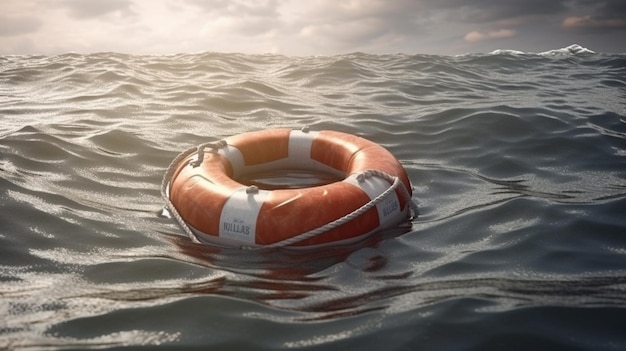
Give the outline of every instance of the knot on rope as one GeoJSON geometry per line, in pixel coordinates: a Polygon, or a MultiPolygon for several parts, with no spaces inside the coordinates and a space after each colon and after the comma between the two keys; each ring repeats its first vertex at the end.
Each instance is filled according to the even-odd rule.
{"type": "Polygon", "coordinates": [[[259,188],[257,186],[253,185],[252,185],[246,188],[246,194],[258,194],[259,192],[259,188]]]}
{"type": "Polygon", "coordinates": [[[203,161],[204,157],[205,149],[210,148],[209,152],[215,152],[221,148],[225,147],[227,144],[225,140],[219,140],[219,141],[201,144],[197,148],[197,159],[194,161],[190,161],[190,165],[195,168],[201,165],[203,161]]]}

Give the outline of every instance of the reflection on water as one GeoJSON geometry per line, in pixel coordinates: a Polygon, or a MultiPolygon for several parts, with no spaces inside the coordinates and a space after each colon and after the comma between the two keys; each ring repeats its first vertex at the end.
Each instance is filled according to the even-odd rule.
{"type": "MultiPolygon", "coordinates": [[[[138,56],[110,53],[0,58],[0,327],[0,349],[97,349],[145,345],[149,348],[310,349],[626,349],[625,277],[626,177],[623,166],[626,147],[626,119],[624,111],[625,56],[555,51],[550,54],[515,54],[507,52],[449,57],[426,55],[349,55],[301,58],[210,53],[168,56],[138,56]],[[331,129],[359,135],[385,146],[401,161],[413,182],[421,216],[353,245],[312,250],[281,249],[245,250],[218,248],[192,243],[170,217],[157,215],[164,205],[158,189],[165,169],[177,154],[192,146],[245,132],[273,127],[299,128],[306,125],[313,130],[331,129]]],[[[286,185],[309,186],[335,181],[332,176],[292,171],[281,174],[257,174],[243,180],[269,189],[286,185]]]]}
{"type": "Polygon", "coordinates": [[[279,189],[289,189],[304,188],[325,185],[342,180],[335,175],[318,171],[310,171],[297,169],[287,170],[282,169],[280,170],[275,170],[242,175],[237,181],[245,185],[254,185],[262,189],[270,190],[279,189]]]}

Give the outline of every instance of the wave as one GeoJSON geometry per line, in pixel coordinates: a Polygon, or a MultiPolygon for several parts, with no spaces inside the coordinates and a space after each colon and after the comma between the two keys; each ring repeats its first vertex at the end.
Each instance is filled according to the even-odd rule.
{"type": "Polygon", "coordinates": [[[592,52],[578,45],[539,53],[506,51],[458,56],[359,53],[317,57],[205,53],[156,56],[108,53],[0,58],[0,309],[7,318],[0,323],[0,348],[89,348],[140,346],[195,348],[248,347],[282,350],[292,347],[335,349],[383,348],[387,349],[512,348],[517,340],[529,348],[567,348],[580,339],[584,346],[625,345],[620,328],[624,323],[624,239],[626,120],[624,111],[625,55],[592,52]],[[164,205],[158,189],[167,166],[179,152],[197,144],[248,131],[276,127],[303,127],[349,132],[373,140],[390,150],[403,164],[413,184],[421,215],[411,222],[383,232],[358,245],[306,252],[286,250],[255,252],[219,249],[192,243],[172,220],[157,215],[164,205]]]}
{"type": "Polygon", "coordinates": [[[577,44],[573,44],[566,47],[557,49],[549,50],[542,52],[537,53],[533,52],[526,52],[517,50],[503,49],[498,49],[493,51],[488,54],[493,55],[536,55],[550,57],[559,57],[582,56],[587,56],[597,54],[596,52],[581,46],[577,44]]]}

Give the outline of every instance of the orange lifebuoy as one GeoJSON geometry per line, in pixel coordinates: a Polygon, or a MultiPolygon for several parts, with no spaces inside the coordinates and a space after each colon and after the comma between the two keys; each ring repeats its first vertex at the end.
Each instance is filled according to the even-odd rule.
{"type": "Polygon", "coordinates": [[[357,136],[334,131],[317,131],[282,129],[272,129],[236,135],[181,156],[179,162],[173,165],[170,179],[163,179],[167,186],[167,199],[171,209],[178,214],[200,242],[231,246],[269,246],[281,244],[292,246],[314,246],[350,242],[376,231],[396,225],[409,217],[412,188],[405,170],[389,151],[377,144],[357,136]],[[303,188],[263,189],[258,186],[242,184],[241,179],[251,174],[277,170],[301,170],[332,173],[340,180],[327,184],[303,188]]]}

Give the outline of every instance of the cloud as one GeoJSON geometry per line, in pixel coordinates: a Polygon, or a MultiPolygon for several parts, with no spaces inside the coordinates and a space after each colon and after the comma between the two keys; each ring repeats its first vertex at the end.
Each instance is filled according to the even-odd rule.
{"type": "Polygon", "coordinates": [[[198,16],[203,24],[201,32],[205,35],[223,35],[230,36],[237,35],[249,37],[253,37],[267,34],[272,31],[281,28],[280,15],[278,9],[280,3],[276,0],[257,1],[247,0],[215,0],[211,1],[197,0],[187,0],[182,3],[193,7],[198,8],[202,11],[198,16]]]}
{"type": "Polygon", "coordinates": [[[392,2],[381,0],[352,0],[348,1],[326,0],[320,0],[313,2],[297,2],[299,8],[291,6],[288,11],[284,10],[285,16],[284,20],[288,24],[288,28],[297,33],[297,39],[317,50],[341,52],[358,51],[366,51],[375,46],[384,49],[395,43],[405,42],[409,37],[420,33],[424,28],[418,19],[422,14],[423,5],[419,1],[407,0],[397,0],[392,2]]]}
{"type": "Polygon", "coordinates": [[[564,18],[562,22],[562,28],[573,31],[594,33],[618,30],[626,30],[626,1],[622,0],[606,0],[602,1],[592,0],[577,0],[570,3],[573,7],[571,10],[572,14],[564,18]]]}
{"type": "Polygon", "coordinates": [[[219,15],[242,16],[269,17],[279,15],[277,10],[280,4],[279,0],[266,0],[262,1],[246,0],[213,0],[209,1],[205,0],[183,0],[183,4],[193,5],[208,13],[219,15]]]}
{"type": "Polygon", "coordinates": [[[40,28],[42,24],[41,20],[35,17],[29,16],[10,16],[0,15],[0,36],[15,36],[19,35],[32,33],[36,32],[40,28]]]}
{"type": "Polygon", "coordinates": [[[446,11],[451,19],[471,23],[481,23],[505,20],[515,18],[530,16],[535,16],[552,15],[561,13],[567,9],[567,1],[563,0],[527,0],[523,1],[515,0],[439,0],[428,2],[428,8],[446,11]]]}
{"type": "Polygon", "coordinates": [[[582,16],[571,16],[564,19],[562,25],[563,28],[571,30],[601,30],[622,29],[626,29],[626,18],[607,18],[603,19],[599,18],[595,18],[590,15],[584,15],[582,16]]]}
{"type": "Polygon", "coordinates": [[[571,11],[574,12],[590,14],[598,18],[626,18],[626,1],[620,0],[572,0],[567,3],[571,11]]]}
{"type": "Polygon", "coordinates": [[[574,0],[570,3],[570,14],[564,18],[561,23],[561,27],[567,30],[579,32],[597,33],[612,30],[626,30],[626,1],[622,0],[605,0],[601,1],[595,0],[574,0]]]}
{"type": "Polygon", "coordinates": [[[100,17],[112,13],[117,13],[124,17],[136,15],[131,8],[132,4],[131,0],[117,0],[95,1],[73,0],[66,0],[62,2],[63,6],[67,7],[71,16],[77,19],[84,19],[100,17]]]}
{"type": "Polygon", "coordinates": [[[260,17],[250,16],[235,17],[231,16],[223,16],[213,20],[207,20],[203,28],[202,33],[206,35],[236,35],[250,37],[264,35],[272,31],[275,27],[275,23],[273,20],[260,17]]]}
{"type": "Polygon", "coordinates": [[[517,35],[517,31],[510,29],[502,29],[494,31],[486,32],[473,31],[466,34],[464,38],[467,42],[477,42],[485,40],[495,39],[508,38],[513,37],[517,35]]]}
{"type": "Polygon", "coordinates": [[[352,43],[353,44],[366,42],[377,38],[387,32],[381,20],[373,18],[365,18],[367,19],[327,23],[313,24],[302,27],[298,34],[304,39],[316,40],[320,41],[322,40],[331,41],[340,44],[352,43]]]}
{"type": "MultiPolygon", "coordinates": [[[[516,38],[506,44],[525,50],[543,50],[575,42],[586,43],[577,37],[582,34],[595,45],[599,43],[612,50],[623,50],[626,46],[622,39],[626,9],[626,0],[436,0],[220,0],[22,0],[18,1],[0,0],[0,53],[39,53],[52,54],[74,51],[82,52],[111,51],[138,53],[166,53],[211,51],[252,53],[275,52],[290,55],[321,55],[359,51],[375,53],[398,52],[416,52],[452,54],[490,50],[495,39],[516,38]],[[555,25],[562,27],[555,31],[555,25]]],[[[600,51],[601,46],[591,48],[600,51]]]]}
{"type": "Polygon", "coordinates": [[[342,1],[332,0],[320,0],[312,2],[313,6],[309,6],[306,10],[306,16],[302,18],[311,21],[347,21],[359,19],[376,17],[382,20],[389,19],[404,19],[414,17],[415,12],[426,8],[418,1],[408,0],[385,1],[383,0],[346,0],[342,1]]]}

